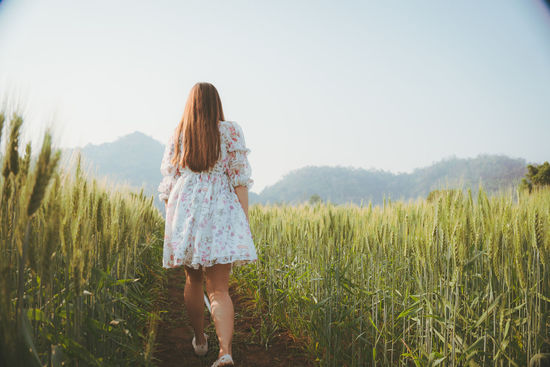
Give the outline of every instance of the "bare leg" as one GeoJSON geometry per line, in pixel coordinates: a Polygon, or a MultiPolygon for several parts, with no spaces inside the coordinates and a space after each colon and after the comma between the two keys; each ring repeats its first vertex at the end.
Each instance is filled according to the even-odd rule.
{"type": "Polygon", "coordinates": [[[184,291],[184,298],[185,304],[189,317],[191,325],[194,331],[197,344],[201,345],[205,344],[206,341],[204,337],[204,310],[203,287],[203,273],[202,269],[192,269],[194,268],[185,267],[186,277],[186,281],[184,291]]]}
{"type": "Polygon", "coordinates": [[[231,264],[219,264],[206,268],[206,286],[211,305],[213,319],[218,337],[220,349],[219,356],[227,354],[231,354],[231,345],[234,328],[234,313],[233,304],[228,292],[229,275],[231,268],[231,264]]]}

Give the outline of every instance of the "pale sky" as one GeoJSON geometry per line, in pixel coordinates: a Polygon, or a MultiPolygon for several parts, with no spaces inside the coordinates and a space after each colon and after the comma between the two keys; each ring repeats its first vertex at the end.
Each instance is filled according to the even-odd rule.
{"type": "Polygon", "coordinates": [[[484,153],[509,155],[540,163],[550,158],[550,13],[541,0],[385,1],[197,1],[175,0],[140,1],[8,0],[0,1],[0,96],[4,104],[23,106],[27,133],[33,139],[53,120],[61,148],[108,142],[137,130],[165,143],[180,119],[189,90],[196,81],[211,81],[220,93],[227,120],[237,121],[243,128],[250,155],[256,192],[274,183],[287,172],[308,165],[338,165],[408,172],[453,155],[466,158],[484,153]]]}

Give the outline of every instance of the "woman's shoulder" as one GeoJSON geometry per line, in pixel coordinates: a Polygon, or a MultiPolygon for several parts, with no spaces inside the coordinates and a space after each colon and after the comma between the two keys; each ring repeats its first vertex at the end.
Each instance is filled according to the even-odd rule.
{"type": "Polygon", "coordinates": [[[219,125],[220,127],[220,132],[226,137],[233,139],[233,140],[242,138],[243,134],[241,126],[236,122],[234,121],[220,121],[219,125]]]}
{"type": "Polygon", "coordinates": [[[240,131],[242,130],[240,126],[237,122],[233,121],[220,121],[219,124],[221,129],[222,129],[225,131],[231,131],[229,132],[236,131],[240,131]]]}
{"type": "Polygon", "coordinates": [[[220,121],[220,132],[225,142],[229,149],[245,149],[245,144],[242,129],[238,123],[234,121],[220,121]]]}

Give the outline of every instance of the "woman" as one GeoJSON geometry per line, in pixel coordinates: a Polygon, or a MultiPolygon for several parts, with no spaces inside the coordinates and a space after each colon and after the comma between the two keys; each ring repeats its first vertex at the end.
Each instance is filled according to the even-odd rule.
{"type": "Polygon", "coordinates": [[[246,147],[242,130],[236,122],[225,121],[220,98],[216,89],[211,83],[197,83],[192,88],[187,101],[182,119],[167,144],[161,165],[161,172],[164,177],[159,186],[159,196],[166,204],[166,221],[164,242],[163,267],[168,268],[184,266],[186,275],[184,294],[185,305],[195,334],[192,343],[196,355],[206,355],[208,348],[207,336],[204,331],[203,273],[206,279],[206,287],[220,347],[218,359],[212,366],[232,366],[231,343],[233,334],[234,310],[228,291],[228,281],[232,265],[240,265],[255,261],[257,257],[248,222],[248,188],[252,186],[251,170],[247,157],[249,151],[246,147]]]}

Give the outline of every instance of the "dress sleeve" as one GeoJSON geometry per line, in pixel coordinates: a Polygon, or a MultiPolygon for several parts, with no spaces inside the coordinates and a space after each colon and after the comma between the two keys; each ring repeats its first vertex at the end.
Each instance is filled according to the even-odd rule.
{"type": "Polygon", "coordinates": [[[162,160],[161,162],[160,171],[163,177],[158,187],[159,197],[160,201],[168,200],[169,195],[171,190],[180,174],[176,167],[172,164],[171,160],[174,154],[175,150],[174,141],[172,136],[166,145],[162,160]]]}
{"type": "Polygon", "coordinates": [[[250,189],[254,182],[251,178],[251,168],[247,156],[250,151],[246,146],[244,136],[241,128],[237,123],[232,122],[228,129],[227,144],[227,150],[229,157],[228,168],[227,172],[230,184],[234,187],[239,186],[245,186],[250,189]]]}

